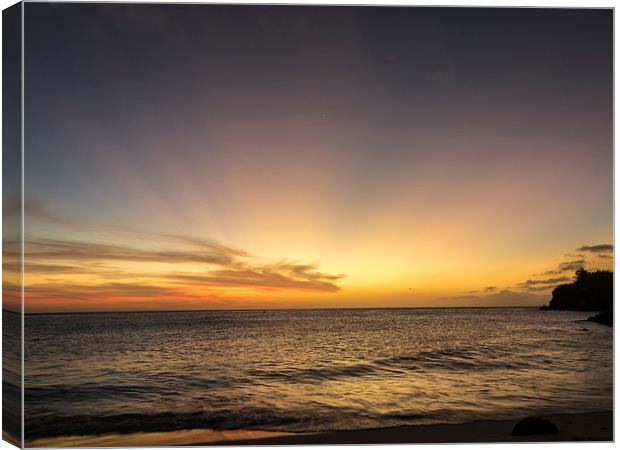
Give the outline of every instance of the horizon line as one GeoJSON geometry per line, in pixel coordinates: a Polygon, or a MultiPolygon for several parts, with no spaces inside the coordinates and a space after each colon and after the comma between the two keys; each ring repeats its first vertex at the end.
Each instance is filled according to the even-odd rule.
{"type": "Polygon", "coordinates": [[[195,309],[185,310],[181,309],[171,310],[136,310],[92,311],[64,311],[42,312],[18,312],[2,308],[2,312],[5,312],[17,315],[49,315],[72,314],[105,314],[146,313],[185,313],[208,312],[251,312],[284,311],[317,311],[340,310],[344,311],[351,310],[400,310],[423,309],[522,309],[540,308],[539,306],[531,305],[507,305],[505,306],[416,306],[394,307],[338,307],[308,308],[259,308],[237,309],[195,309]]]}

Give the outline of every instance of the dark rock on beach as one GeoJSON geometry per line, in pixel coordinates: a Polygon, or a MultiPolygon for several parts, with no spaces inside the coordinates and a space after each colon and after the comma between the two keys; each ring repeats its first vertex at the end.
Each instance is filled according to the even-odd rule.
{"type": "Polygon", "coordinates": [[[514,427],[512,431],[512,436],[518,436],[542,434],[553,434],[559,431],[556,425],[549,420],[536,417],[530,417],[520,420],[514,427]]]}
{"type": "Polygon", "coordinates": [[[609,308],[595,315],[588,318],[587,320],[593,322],[609,326],[613,326],[613,309],[609,308]]]}

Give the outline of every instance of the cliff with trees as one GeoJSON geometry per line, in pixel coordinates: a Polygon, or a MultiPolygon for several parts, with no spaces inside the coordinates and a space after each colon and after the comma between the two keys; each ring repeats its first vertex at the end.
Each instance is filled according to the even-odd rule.
{"type": "Polygon", "coordinates": [[[564,310],[587,311],[601,311],[602,313],[587,319],[611,325],[613,320],[613,272],[600,270],[590,272],[582,268],[578,270],[575,275],[575,281],[571,283],[558,286],[552,292],[552,298],[548,306],[541,307],[542,310],[564,310]]]}

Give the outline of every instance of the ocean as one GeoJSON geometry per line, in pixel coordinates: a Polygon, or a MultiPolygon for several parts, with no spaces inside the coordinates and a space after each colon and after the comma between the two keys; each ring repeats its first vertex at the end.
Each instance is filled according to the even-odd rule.
{"type": "Polygon", "coordinates": [[[580,412],[612,409],[612,328],[584,321],[590,313],[535,310],[531,308],[458,308],[448,309],[281,310],[262,311],[119,313],[26,315],[25,352],[25,443],[50,438],[90,437],[190,430],[261,430],[285,432],[307,432],[360,429],[419,424],[468,422],[476,420],[512,418],[532,414],[580,412]]]}

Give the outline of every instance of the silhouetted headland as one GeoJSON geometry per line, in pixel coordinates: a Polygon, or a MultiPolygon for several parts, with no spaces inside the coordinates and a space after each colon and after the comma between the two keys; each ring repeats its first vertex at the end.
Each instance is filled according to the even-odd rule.
{"type": "Polygon", "coordinates": [[[592,316],[587,320],[611,326],[613,325],[613,272],[600,270],[590,272],[582,268],[578,270],[575,275],[575,281],[571,283],[561,285],[555,288],[552,293],[552,298],[549,305],[545,305],[540,308],[542,310],[563,310],[586,311],[600,311],[599,314],[592,316]]]}

